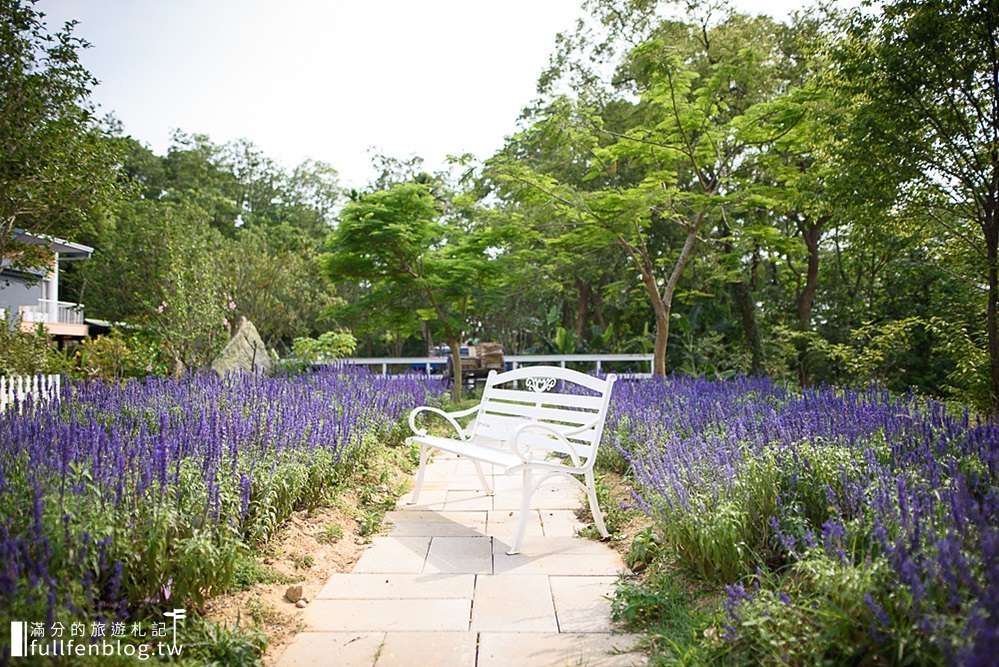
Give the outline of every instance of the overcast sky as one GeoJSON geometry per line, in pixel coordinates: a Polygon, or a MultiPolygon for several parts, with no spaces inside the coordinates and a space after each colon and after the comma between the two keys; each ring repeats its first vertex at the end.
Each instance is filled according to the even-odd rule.
{"type": "MultiPolygon", "coordinates": [[[[245,137],[287,169],[309,158],[332,164],[346,185],[361,187],[371,178],[370,148],[395,157],[423,156],[429,168],[437,168],[448,154],[472,153],[481,158],[490,156],[514,130],[519,111],[534,97],[536,81],[554,48],[556,33],[571,30],[580,12],[578,0],[76,0],[41,0],[36,7],[47,14],[50,30],[71,19],[78,20],[77,34],[93,44],[80,58],[100,83],[92,95],[103,113],[112,113],[123,123],[125,131],[159,154],[165,154],[173,129],[209,135],[216,144],[245,137]]],[[[738,0],[739,9],[782,17],[803,3],[784,0],[738,0]]]]}

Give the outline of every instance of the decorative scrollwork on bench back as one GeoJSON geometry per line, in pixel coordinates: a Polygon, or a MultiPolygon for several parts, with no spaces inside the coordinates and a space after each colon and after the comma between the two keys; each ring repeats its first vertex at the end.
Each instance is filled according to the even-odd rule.
{"type": "Polygon", "coordinates": [[[528,389],[538,393],[547,392],[555,386],[557,382],[556,378],[546,377],[531,377],[526,379],[525,383],[528,389]]]}

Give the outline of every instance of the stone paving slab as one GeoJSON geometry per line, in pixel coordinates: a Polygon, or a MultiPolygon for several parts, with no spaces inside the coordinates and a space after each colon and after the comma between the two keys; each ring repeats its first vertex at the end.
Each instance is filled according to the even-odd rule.
{"type": "Polygon", "coordinates": [[[475,512],[468,511],[450,512],[410,509],[386,512],[386,520],[395,525],[412,522],[417,523],[451,523],[483,529],[487,518],[487,511],[475,512]]]}
{"type": "Polygon", "coordinates": [[[424,569],[424,573],[459,573],[492,574],[492,541],[490,537],[434,537],[431,542],[424,569]]]}
{"type": "Polygon", "coordinates": [[[473,630],[529,631],[534,632],[559,632],[548,577],[536,575],[511,576],[483,576],[477,577],[471,626],[473,630]]]}
{"type": "Polygon", "coordinates": [[[342,573],[333,575],[321,591],[316,595],[316,599],[455,599],[466,599],[472,597],[475,585],[475,574],[386,574],[342,573]]]}
{"type": "Polygon", "coordinates": [[[422,599],[350,600],[315,599],[306,609],[303,620],[311,630],[318,632],[383,631],[468,631],[471,605],[470,599],[422,599]]]}
{"type": "Polygon", "coordinates": [[[450,490],[447,493],[443,509],[449,512],[458,511],[493,510],[493,505],[494,497],[487,494],[483,491],[476,490],[472,491],[450,490]]]}
{"type": "Polygon", "coordinates": [[[440,511],[444,509],[444,503],[448,493],[448,489],[424,489],[420,495],[418,504],[412,504],[412,491],[401,496],[397,502],[397,508],[400,510],[409,510],[407,509],[440,511]]]}
{"type": "MultiPolygon", "coordinates": [[[[426,632],[416,633],[388,632],[374,667],[470,667],[475,665],[477,650],[477,634],[473,632],[426,632]]],[[[336,660],[331,660],[328,664],[339,665],[338,655],[336,660]]]]}
{"type": "Polygon", "coordinates": [[[607,633],[612,631],[611,618],[611,599],[617,577],[612,576],[552,576],[548,578],[558,619],[558,631],[564,633],[607,633]]]}
{"type": "Polygon", "coordinates": [[[353,571],[361,573],[421,573],[429,548],[432,537],[401,537],[389,536],[375,540],[369,549],[367,549],[355,565],[353,571]]]}
{"type": "Polygon", "coordinates": [[[327,667],[332,664],[342,667],[372,667],[385,638],[385,632],[358,633],[354,632],[302,632],[295,636],[294,640],[282,654],[278,663],[282,667],[327,667]]]}
{"type": "Polygon", "coordinates": [[[579,531],[586,525],[577,518],[575,510],[559,509],[548,509],[539,511],[543,530],[543,534],[547,537],[575,537],[579,531]]]}
{"type": "Polygon", "coordinates": [[[509,667],[514,665],[528,667],[629,667],[648,664],[644,655],[626,652],[635,648],[638,639],[633,636],[598,634],[584,634],[480,632],[477,667],[509,667]]]}
{"type": "MultiPolygon", "coordinates": [[[[573,537],[535,537],[524,537],[521,549],[527,555],[535,554],[537,556],[566,555],[571,554],[601,556],[613,563],[617,570],[623,568],[623,563],[614,551],[601,542],[573,537]]],[[[501,552],[498,547],[494,551],[501,552]]]]}
{"type": "MultiPolygon", "coordinates": [[[[490,536],[501,540],[507,544],[512,543],[517,527],[521,511],[503,510],[494,510],[487,513],[486,533],[490,536]]],[[[541,537],[543,533],[540,512],[536,510],[531,510],[528,517],[528,522],[525,531],[525,537],[541,537]]]]}
{"type": "MultiPolygon", "coordinates": [[[[531,499],[531,506],[540,509],[573,509],[579,506],[579,490],[572,488],[551,488],[543,487],[537,490],[531,499]]],[[[493,509],[504,510],[520,509],[522,502],[522,493],[519,488],[515,491],[497,491],[494,497],[493,509]]]]}
{"type": "Polygon", "coordinates": [[[493,558],[493,574],[513,574],[576,575],[580,576],[615,575],[624,568],[618,555],[612,552],[606,555],[586,554],[546,554],[539,552],[534,555],[524,552],[511,556],[504,553],[508,546],[497,542],[493,558]]]}

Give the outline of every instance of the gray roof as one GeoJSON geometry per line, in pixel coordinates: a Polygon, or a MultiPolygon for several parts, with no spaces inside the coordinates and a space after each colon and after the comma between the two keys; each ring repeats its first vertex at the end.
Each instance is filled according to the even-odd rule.
{"type": "Polygon", "coordinates": [[[92,247],[68,241],[47,235],[33,234],[24,230],[17,230],[15,233],[17,240],[23,243],[48,245],[54,252],[59,253],[59,260],[75,260],[88,259],[92,256],[94,249],[92,247]]]}

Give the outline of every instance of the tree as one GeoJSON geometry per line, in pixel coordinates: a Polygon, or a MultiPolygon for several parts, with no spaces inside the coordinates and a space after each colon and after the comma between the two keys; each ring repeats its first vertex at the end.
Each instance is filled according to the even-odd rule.
{"type": "Polygon", "coordinates": [[[53,34],[48,33],[41,13],[36,10],[34,0],[0,0],[0,256],[21,268],[43,267],[49,260],[38,247],[16,242],[15,229],[27,229],[33,233],[72,236],[101,221],[101,212],[118,199],[123,190],[116,145],[97,120],[89,96],[96,81],[79,62],[78,51],[88,45],[73,34],[73,22],[53,34]]]}
{"type": "Polygon", "coordinates": [[[219,267],[222,262],[222,236],[211,227],[207,215],[193,205],[164,202],[138,201],[122,204],[115,218],[113,230],[103,236],[94,258],[82,269],[88,284],[89,301],[98,314],[114,321],[125,321],[145,327],[159,335],[166,353],[173,359],[178,372],[210,363],[228,339],[229,322],[235,315],[235,303],[231,301],[231,287],[219,267]]]}
{"type": "Polygon", "coordinates": [[[454,214],[461,208],[453,205],[449,208],[432,194],[428,182],[394,184],[387,189],[356,196],[341,212],[339,225],[329,240],[329,252],[323,258],[324,271],[334,281],[351,279],[367,283],[369,290],[366,301],[369,306],[425,320],[436,325],[450,346],[453,371],[452,398],[459,401],[462,387],[460,349],[475,302],[483,298],[500,273],[487,252],[494,246],[490,234],[467,224],[468,220],[454,214]],[[407,294],[420,296],[423,307],[413,310],[407,294]]]}
{"type": "Polygon", "coordinates": [[[745,157],[787,131],[798,117],[774,109],[772,99],[778,89],[768,71],[771,62],[764,37],[772,26],[764,20],[734,16],[716,26],[663,22],[650,38],[631,50],[616,79],[622,95],[641,97],[631,114],[617,112],[624,102],[599,102],[600,95],[584,91],[577,100],[555,100],[546,119],[529,130],[572,143],[577,159],[586,165],[583,188],[514,158],[496,161],[511,191],[537,191],[554,206],[581,231],[572,232],[592,245],[615,243],[625,250],[642,282],[654,314],[655,330],[653,373],[665,376],[672,303],[685,269],[709,231],[726,223],[732,207],[742,196],[734,175],[745,157]]]}
{"type": "MultiPolygon", "coordinates": [[[[202,249],[212,270],[204,275],[206,283],[224,287],[225,317],[233,332],[242,315],[252,320],[269,348],[290,350],[294,338],[318,334],[330,328],[329,311],[336,301],[330,285],[317,279],[319,250],[329,232],[333,209],[341,194],[335,170],[321,163],[307,162],[288,175],[246,140],[218,146],[207,137],[177,133],[167,155],[160,158],[131,138],[116,138],[125,157],[122,168],[135,185],[133,198],[115,209],[101,233],[86,240],[96,247],[96,261],[81,264],[79,275],[68,275],[65,283],[88,294],[89,312],[114,320],[150,326],[150,307],[159,306],[170,283],[169,255],[163,245],[187,226],[196,237],[211,239],[202,249]],[[206,222],[215,233],[203,229],[206,222]]],[[[195,257],[196,265],[205,258],[195,257]]]]}
{"type": "Polygon", "coordinates": [[[884,4],[880,13],[855,12],[850,30],[851,40],[841,54],[844,71],[858,107],[853,143],[855,152],[854,168],[875,180],[891,177],[899,209],[907,202],[919,202],[939,235],[961,244],[976,258],[977,274],[971,279],[985,284],[985,322],[993,412],[999,414],[999,194],[999,0],[898,0],[884,4]]]}
{"type": "Polygon", "coordinates": [[[234,312],[228,317],[233,334],[241,316],[253,322],[267,346],[273,349],[290,349],[294,338],[312,336],[327,329],[332,323],[329,319],[329,312],[338,302],[331,285],[316,276],[321,274],[317,249],[309,245],[276,241],[261,228],[239,229],[235,238],[222,242],[220,275],[231,290],[234,312]]]}

